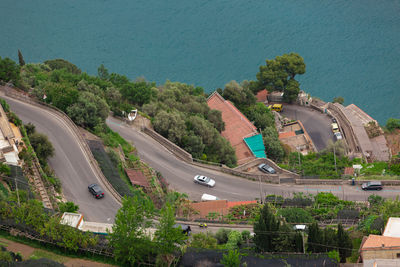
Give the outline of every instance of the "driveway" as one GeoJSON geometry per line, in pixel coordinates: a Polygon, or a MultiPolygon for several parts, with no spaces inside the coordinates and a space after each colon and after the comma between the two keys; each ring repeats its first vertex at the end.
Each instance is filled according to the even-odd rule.
{"type": "Polygon", "coordinates": [[[281,113],[281,115],[291,119],[300,120],[304,126],[306,130],[313,142],[315,146],[318,151],[323,150],[327,145],[329,140],[334,141],[334,137],[331,128],[331,118],[327,115],[308,107],[301,106],[295,105],[284,104],[283,110],[281,113]]]}

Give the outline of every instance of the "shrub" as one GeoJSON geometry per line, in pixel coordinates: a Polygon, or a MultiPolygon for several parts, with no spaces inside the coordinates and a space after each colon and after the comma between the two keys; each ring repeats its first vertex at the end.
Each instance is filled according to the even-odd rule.
{"type": "Polygon", "coordinates": [[[230,229],[220,228],[215,235],[216,240],[217,238],[218,244],[226,244],[228,240],[228,236],[231,231],[230,229]]]}
{"type": "Polygon", "coordinates": [[[390,132],[391,132],[396,129],[400,129],[400,119],[390,118],[387,120],[386,127],[390,132]]]}
{"type": "Polygon", "coordinates": [[[313,218],[309,212],[301,208],[298,208],[295,207],[291,208],[283,208],[278,210],[277,215],[279,215],[285,218],[286,222],[291,223],[309,223],[313,222],[313,218]]]}

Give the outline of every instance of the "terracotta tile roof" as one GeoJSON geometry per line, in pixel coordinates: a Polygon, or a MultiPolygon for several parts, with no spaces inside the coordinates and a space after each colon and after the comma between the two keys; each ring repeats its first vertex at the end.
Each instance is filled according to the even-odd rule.
{"type": "Polygon", "coordinates": [[[144,174],[140,170],[126,169],[125,170],[125,171],[129,178],[132,184],[141,186],[146,187],[150,187],[150,186],[147,179],[144,174]]]}
{"type": "Polygon", "coordinates": [[[211,212],[216,212],[221,215],[225,215],[229,213],[229,209],[235,206],[242,205],[253,204],[258,202],[256,200],[252,201],[243,201],[229,202],[226,200],[216,200],[214,201],[208,201],[196,203],[192,203],[192,208],[198,211],[199,212],[198,217],[201,218],[205,218],[211,212]]]}
{"type": "Polygon", "coordinates": [[[252,201],[236,201],[228,202],[228,208],[231,208],[236,206],[243,205],[254,204],[258,202],[255,200],[252,201]]]}
{"type": "Polygon", "coordinates": [[[242,163],[255,158],[254,156],[243,140],[243,138],[252,136],[257,133],[257,129],[232,103],[226,100],[220,95],[216,91],[208,98],[207,103],[211,109],[215,109],[221,111],[222,115],[222,119],[225,123],[225,130],[220,134],[229,141],[233,148],[235,148],[238,163],[242,163]]]}
{"type": "Polygon", "coordinates": [[[354,175],[354,168],[352,167],[345,167],[344,171],[344,175],[352,175],[350,176],[354,175]]]}
{"type": "Polygon", "coordinates": [[[216,212],[222,215],[226,215],[228,211],[227,205],[228,201],[226,200],[216,200],[214,201],[208,201],[204,202],[194,203],[191,204],[193,209],[197,210],[199,212],[199,216],[200,218],[204,218],[211,212],[216,212]]]}
{"type": "Polygon", "coordinates": [[[279,139],[284,139],[289,137],[296,136],[295,132],[293,131],[291,132],[287,132],[279,133],[279,139]]]}
{"type": "Polygon", "coordinates": [[[400,249],[400,238],[395,237],[391,237],[376,235],[369,235],[369,236],[366,240],[362,246],[361,250],[363,251],[368,250],[373,250],[382,249],[380,250],[387,249],[391,249],[396,248],[400,249]]]}
{"type": "Polygon", "coordinates": [[[256,96],[257,100],[257,102],[265,102],[267,100],[268,92],[265,88],[264,90],[259,91],[256,96]]]}

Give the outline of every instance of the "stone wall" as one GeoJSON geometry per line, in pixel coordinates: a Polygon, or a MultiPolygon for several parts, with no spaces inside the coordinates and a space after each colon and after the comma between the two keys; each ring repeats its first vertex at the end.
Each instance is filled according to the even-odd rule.
{"type": "Polygon", "coordinates": [[[156,132],[146,127],[143,127],[143,132],[150,136],[166,148],[176,156],[182,160],[186,161],[187,162],[193,162],[191,154],[187,152],[167,139],[162,136],[156,132]]]}
{"type": "Polygon", "coordinates": [[[4,92],[6,96],[19,100],[32,105],[39,106],[46,109],[56,116],[63,120],[73,131],[84,152],[89,160],[95,171],[97,176],[100,178],[111,194],[115,197],[117,201],[121,203],[121,197],[115,189],[111,185],[102,172],[89,147],[86,141],[82,135],[78,128],[72,120],[63,112],[55,107],[39,101],[37,101],[29,96],[26,92],[16,90],[12,88],[4,86],[0,86],[0,91],[4,92]]]}

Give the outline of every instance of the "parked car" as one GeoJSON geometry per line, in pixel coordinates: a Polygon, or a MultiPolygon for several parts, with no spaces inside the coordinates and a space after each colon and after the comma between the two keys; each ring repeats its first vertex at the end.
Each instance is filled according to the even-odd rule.
{"type": "Polygon", "coordinates": [[[337,120],[334,118],[332,118],[332,123],[337,123],[337,120]]]}
{"type": "Polygon", "coordinates": [[[337,123],[332,123],[331,126],[333,133],[339,132],[339,128],[337,123]]]}
{"type": "Polygon", "coordinates": [[[215,181],[212,179],[208,177],[200,175],[196,175],[194,178],[194,182],[196,183],[210,187],[214,187],[215,185],[215,181]]]}
{"type": "Polygon", "coordinates": [[[338,140],[342,140],[343,138],[341,133],[339,132],[335,132],[334,135],[337,141],[338,140]]]}
{"type": "Polygon", "coordinates": [[[383,189],[382,183],[379,181],[369,181],[371,182],[363,183],[361,187],[364,190],[378,190],[378,191],[383,189]]]}
{"type": "Polygon", "coordinates": [[[219,200],[219,198],[215,196],[207,194],[203,194],[201,198],[201,201],[210,201],[219,200]]]}
{"type": "Polygon", "coordinates": [[[263,163],[264,164],[260,164],[258,167],[259,170],[263,172],[271,174],[275,174],[276,172],[272,167],[267,164],[263,163]]]}
{"type": "Polygon", "coordinates": [[[100,186],[96,184],[90,184],[88,187],[89,192],[96,198],[99,199],[104,197],[104,193],[100,186]]]}

